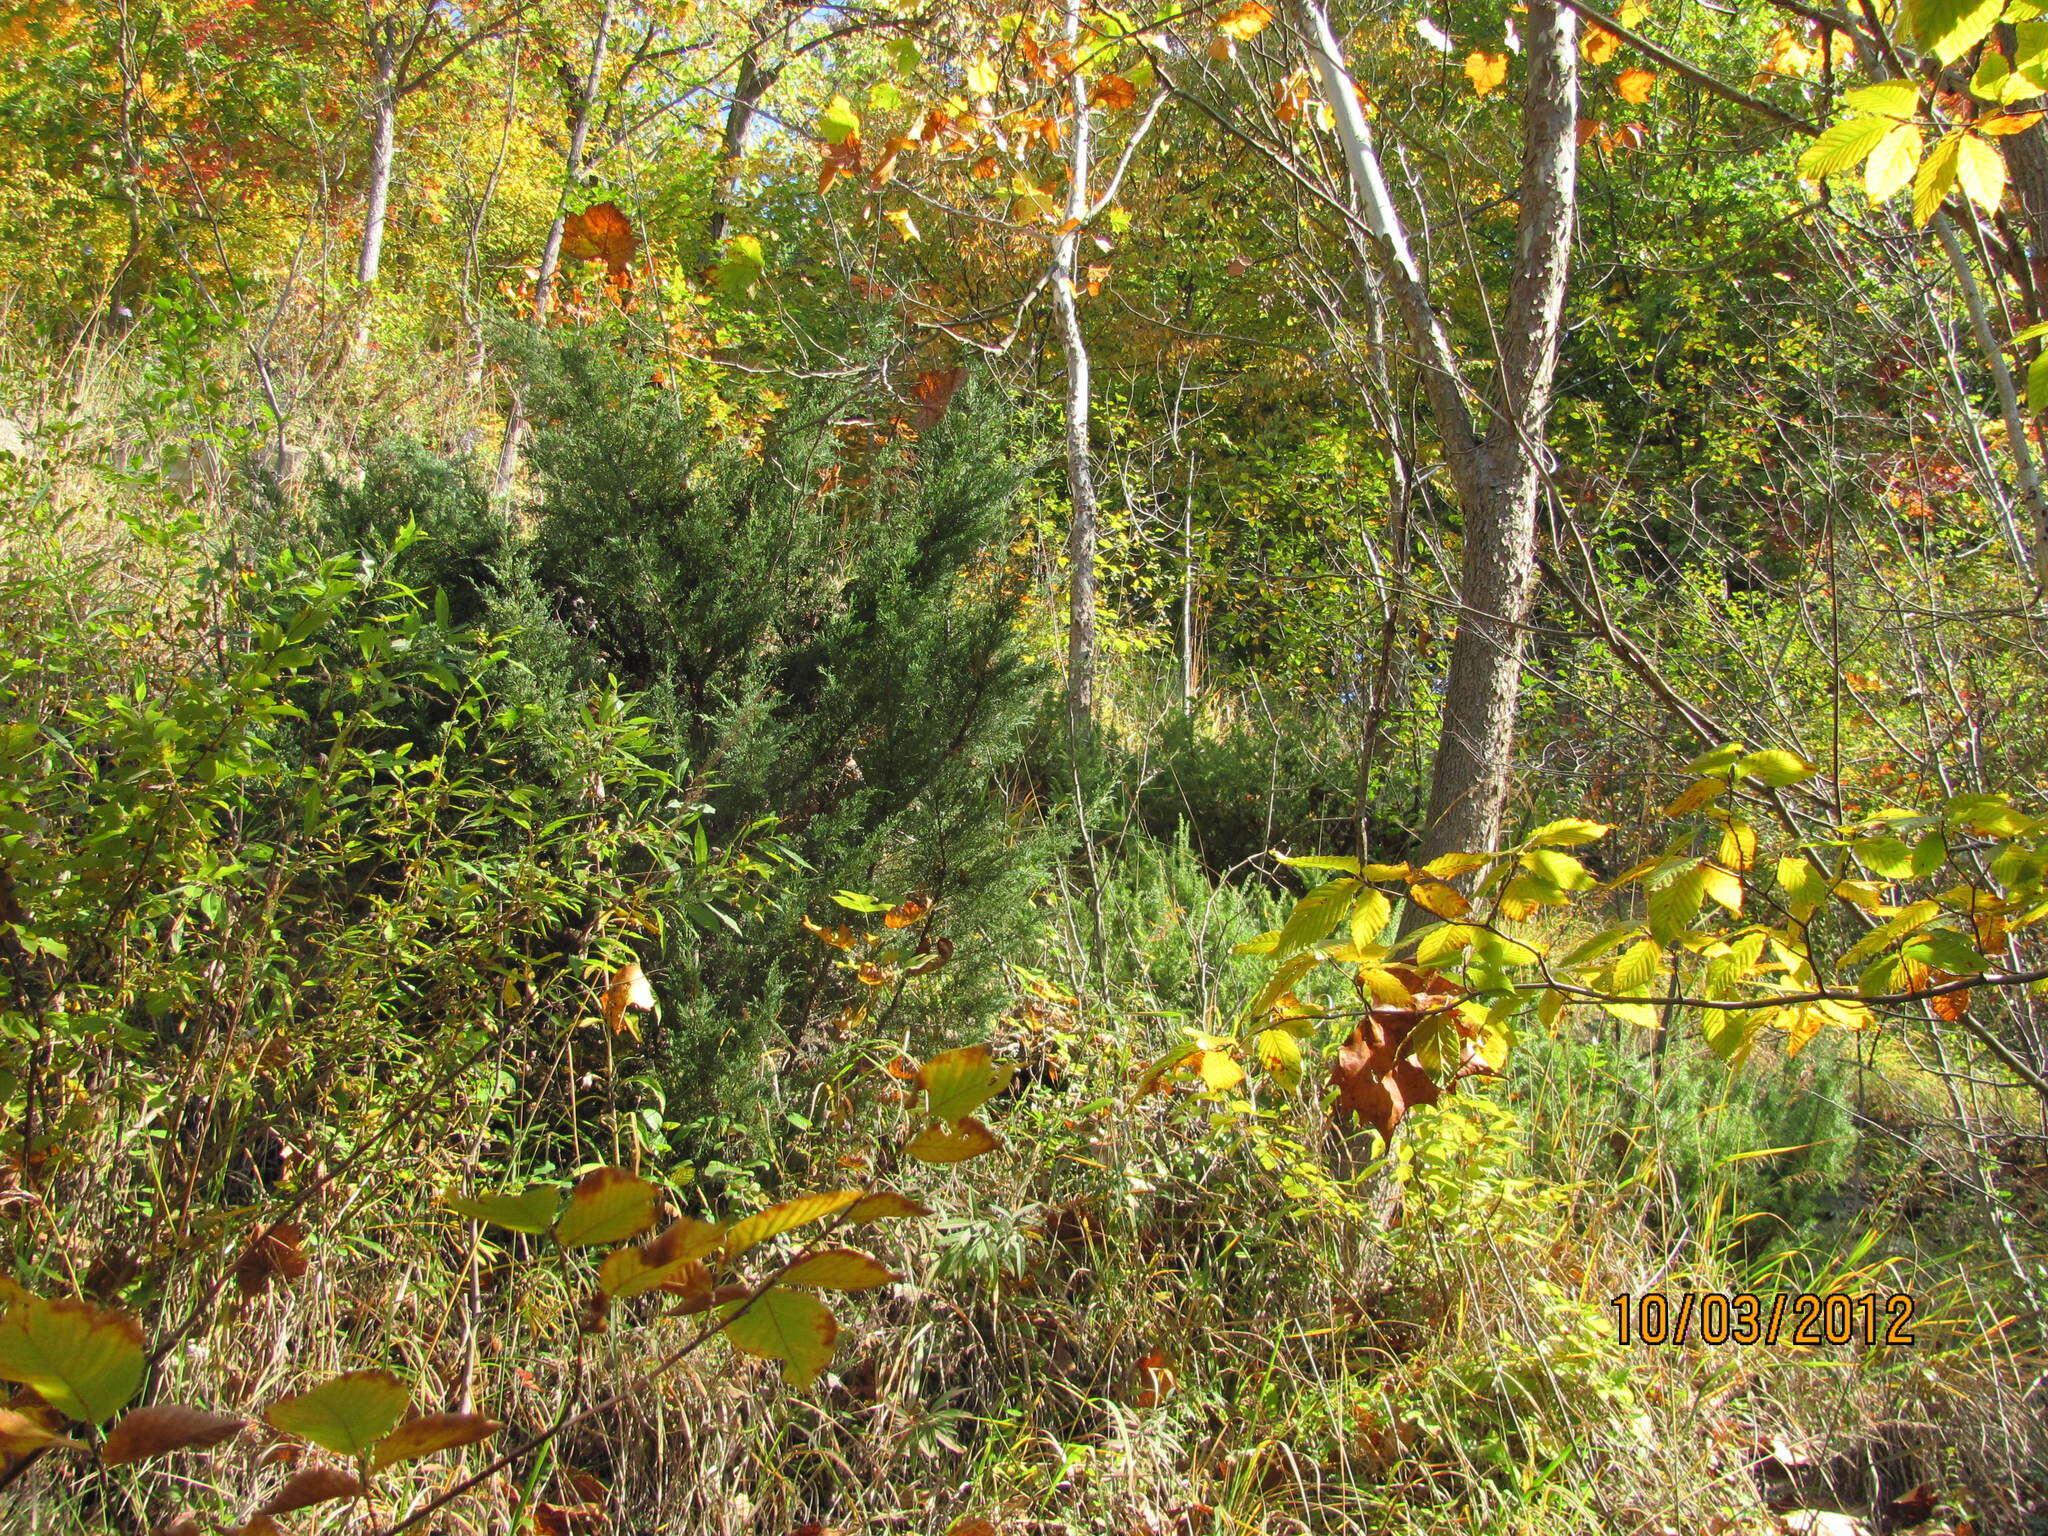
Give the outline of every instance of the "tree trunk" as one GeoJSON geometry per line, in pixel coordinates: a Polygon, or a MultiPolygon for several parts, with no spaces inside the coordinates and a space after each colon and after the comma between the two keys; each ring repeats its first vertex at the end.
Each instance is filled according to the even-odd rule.
{"type": "Polygon", "coordinates": [[[381,257],[395,157],[395,132],[398,104],[394,62],[388,49],[378,49],[376,56],[376,85],[370,106],[371,134],[369,172],[363,228],[356,274],[358,283],[365,288],[374,287],[379,280],[381,257]]]}
{"type": "MultiPolygon", "coordinates": [[[[590,66],[579,93],[565,163],[565,174],[557,210],[545,240],[537,273],[531,320],[536,327],[544,327],[551,308],[553,283],[558,272],[570,197],[582,172],[590,128],[601,86],[614,0],[605,0],[599,17],[590,66]]],[[[523,401],[515,390],[494,478],[493,495],[501,500],[509,496],[525,425],[523,401]]]]}
{"type": "MultiPolygon", "coordinates": [[[[1065,366],[1065,445],[1071,512],[1068,549],[1070,582],[1067,706],[1070,726],[1077,739],[1091,733],[1096,709],[1098,506],[1089,448],[1090,362],[1078,315],[1077,266],[1081,222],[1087,217],[1090,158],[1089,83],[1077,68],[1070,76],[1069,177],[1063,230],[1054,239],[1052,289],[1065,366]]],[[[1078,52],[1080,0],[1066,0],[1063,38],[1069,58],[1078,52]]]]}
{"type": "Polygon", "coordinates": [[[1516,262],[1501,337],[1498,382],[1483,436],[1475,433],[1466,402],[1467,384],[1411,252],[1334,34],[1318,0],[1297,0],[1299,18],[1337,126],[1369,236],[1365,244],[1410,339],[1464,518],[1457,633],[1448,672],[1423,854],[1491,849],[1498,843],[1509,793],[1525,627],[1536,584],[1535,512],[1544,472],[1544,439],[1562,330],[1562,315],[1576,207],[1576,19],[1555,0],[1531,0],[1526,31],[1527,64],[1516,262]]]}
{"type": "Polygon", "coordinates": [[[779,76],[780,67],[760,68],[758,59],[763,40],[759,34],[760,22],[757,17],[757,39],[741,56],[734,94],[727,113],[721,139],[720,168],[707,242],[714,257],[725,236],[732,199],[736,196],[746,138],[761,100],[779,76]]]}

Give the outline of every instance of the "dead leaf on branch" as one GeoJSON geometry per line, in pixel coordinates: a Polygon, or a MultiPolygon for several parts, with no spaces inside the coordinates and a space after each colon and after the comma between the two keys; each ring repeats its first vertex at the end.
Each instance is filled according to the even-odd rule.
{"type": "Polygon", "coordinates": [[[606,201],[567,217],[564,224],[562,254],[580,259],[602,259],[614,280],[625,276],[637,251],[639,242],[630,220],[614,203],[606,201]]]}
{"type": "MultiPolygon", "coordinates": [[[[1333,1059],[1330,1078],[1338,1093],[1337,1110],[1351,1113],[1386,1139],[1412,1108],[1436,1102],[1446,1090],[1415,1054],[1423,1046],[1425,1029],[1440,1020],[1455,1020],[1454,993],[1442,977],[1404,967],[1392,967],[1388,970],[1413,997],[1414,1007],[1374,1003],[1333,1059]]],[[[1473,1069],[1468,1055],[1455,1076],[1462,1077],[1473,1069]]]]}
{"type": "Polygon", "coordinates": [[[232,1437],[242,1429],[247,1421],[238,1416],[218,1414],[182,1405],[160,1404],[133,1410],[124,1416],[108,1435],[100,1451],[101,1464],[112,1467],[182,1450],[210,1448],[232,1437]]]}

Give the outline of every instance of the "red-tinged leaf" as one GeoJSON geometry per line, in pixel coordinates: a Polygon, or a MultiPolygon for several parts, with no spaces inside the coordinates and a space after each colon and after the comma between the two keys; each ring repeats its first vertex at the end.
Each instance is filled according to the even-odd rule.
{"type": "Polygon", "coordinates": [[[567,1205],[553,1228],[557,1241],[565,1248],[617,1243],[638,1235],[655,1223],[658,1192],[653,1185],[620,1167],[601,1167],[584,1176],[573,1188],[567,1205]]]}
{"type": "MultiPolygon", "coordinates": [[[[45,1424],[29,1414],[10,1408],[0,1408],[0,1455],[13,1456],[26,1454],[54,1447],[67,1448],[79,1447],[81,1442],[62,1435],[50,1424],[45,1424]]],[[[56,1415],[50,1414],[53,1423],[56,1415]]]]}
{"type": "Polygon", "coordinates": [[[795,1287],[841,1291],[854,1291],[874,1288],[902,1278],[868,1255],[850,1248],[836,1247],[819,1250],[806,1255],[783,1272],[778,1283],[795,1287]]]}
{"type": "Polygon", "coordinates": [[[729,1261],[737,1258],[762,1241],[835,1214],[853,1205],[863,1197],[860,1190],[842,1189],[803,1196],[772,1206],[735,1224],[725,1238],[724,1256],[729,1261]]]}
{"type": "Polygon", "coordinates": [[[924,1217],[933,1214],[929,1208],[898,1193],[883,1191],[860,1199],[848,1209],[844,1224],[849,1226],[862,1225],[881,1220],[904,1217],[924,1217]]]}
{"type": "Polygon", "coordinates": [[[256,1511],[257,1517],[271,1517],[358,1495],[362,1492],[362,1485],[354,1474],[345,1469],[327,1464],[313,1464],[295,1472],[279,1490],[256,1511]]]}
{"type": "Polygon", "coordinates": [[[602,259],[613,278],[620,277],[626,272],[636,254],[639,242],[629,217],[612,202],[605,201],[570,216],[564,222],[562,254],[579,259],[602,259]]]}
{"type": "Polygon", "coordinates": [[[501,1423],[484,1415],[472,1413],[437,1413],[420,1416],[401,1424],[376,1445],[372,1460],[373,1471],[403,1461],[415,1460],[440,1451],[474,1444],[495,1434],[504,1427],[501,1423]]]}
{"type": "Polygon", "coordinates": [[[814,1296],[799,1291],[774,1289],[732,1308],[723,1334],[737,1350],[781,1361],[785,1383],[798,1391],[810,1385],[829,1363],[836,1348],[838,1325],[830,1310],[814,1296]]]}
{"type": "Polygon", "coordinates": [[[104,1466],[116,1466],[178,1451],[209,1448],[235,1436],[248,1422],[239,1416],[218,1414],[183,1405],[159,1404],[132,1410],[115,1425],[102,1445],[99,1456],[104,1466]]]}
{"type": "Polygon", "coordinates": [[[136,1320],[125,1313],[73,1299],[48,1299],[32,1296],[9,1305],[0,1320],[0,1377],[30,1387],[50,1406],[66,1416],[89,1423],[103,1422],[121,1408],[140,1386],[144,1368],[142,1328],[136,1320]]]}

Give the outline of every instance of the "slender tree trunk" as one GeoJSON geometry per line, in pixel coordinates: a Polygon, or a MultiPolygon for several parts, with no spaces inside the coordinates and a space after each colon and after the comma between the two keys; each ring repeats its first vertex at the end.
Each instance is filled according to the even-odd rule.
{"type": "Polygon", "coordinates": [[[376,84],[370,105],[371,133],[369,169],[364,220],[356,273],[358,283],[367,289],[376,285],[380,277],[382,251],[395,158],[395,134],[398,105],[393,58],[387,49],[378,49],[376,84]]]}
{"type": "Polygon", "coordinates": [[[1318,0],[1297,0],[1298,16],[1343,145],[1369,238],[1365,243],[1413,347],[1464,520],[1458,622],[1446,684],[1423,855],[1497,846],[1509,796],[1524,639],[1536,580],[1535,517],[1546,453],[1544,442],[1558,352],[1576,206],[1576,18],[1554,0],[1531,0],[1526,28],[1527,69],[1516,261],[1503,325],[1496,389],[1483,435],[1475,431],[1467,403],[1467,383],[1410,249],[1333,30],[1318,0]]]}
{"type": "MultiPolygon", "coordinates": [[[[1070,726],[1078,739],[1091,732],[1096,709],[1097,637],[1097,553],[1099,513],[1089,448],[1090,362],[1078,315],[1077,260],[1081,224],[1087,216],[1090,161],[1089,83],[1077,68],[1070,77],[1069,172],[1064,226],[1054,240],[1052,290],[1065,366],[1065,445],[1071,508],[1069,539],[1070,603],[1068,647],[1068,711],[1070,726]]],[[[1078,52],[1081,0],[1066,0],[1063,38],[1069,58],[1078,52]]]]}
{"type": "MultiPolygon", "coordinates": [[[[551,309],[553,284],[558,272],[570,198],[582,172],[595,107],[601,88],[614,0],[605,0],[600,15],[589,68],[577,98],[558,207],[544,242],[538,269],[531,320],[536,327],[544,327],[551,309]]],[[[515,390],[494,478],[493,495],[501,500],[509,496],[525,425],[522,397],[515,390]]]]}
{"type": "Polygon", "coordinates": [[[746,138],[763,97],[779,76],[780,67],[761,68],[758,55],[765,39],[760,35],[761,18],[756,18],[756,40],[741,57],[733,98],[729,105],[721,137],[720,166],[713,210],[708,229],[708,246],[714,254],[723,241],[729,221],[730,207],[737,193],[746,138]]]}

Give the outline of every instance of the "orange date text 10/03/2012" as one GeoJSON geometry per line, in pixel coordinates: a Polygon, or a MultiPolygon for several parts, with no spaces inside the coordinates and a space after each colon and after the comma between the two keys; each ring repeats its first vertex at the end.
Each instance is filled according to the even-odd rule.
{"type": "Polygon", "coordinates": [[[1654,1291],[1637,1296],[1617,1295],[1607,1304],[1616,1317],[1619,1343],[1654,1345],[1785,1345],[1805,1347],[1859,1343],[1869,1347],[1902,1347],[1912,1345],[1915,1298],[1905,1294],[1682,1292],[1675,1295],[1654,1291]]]}

